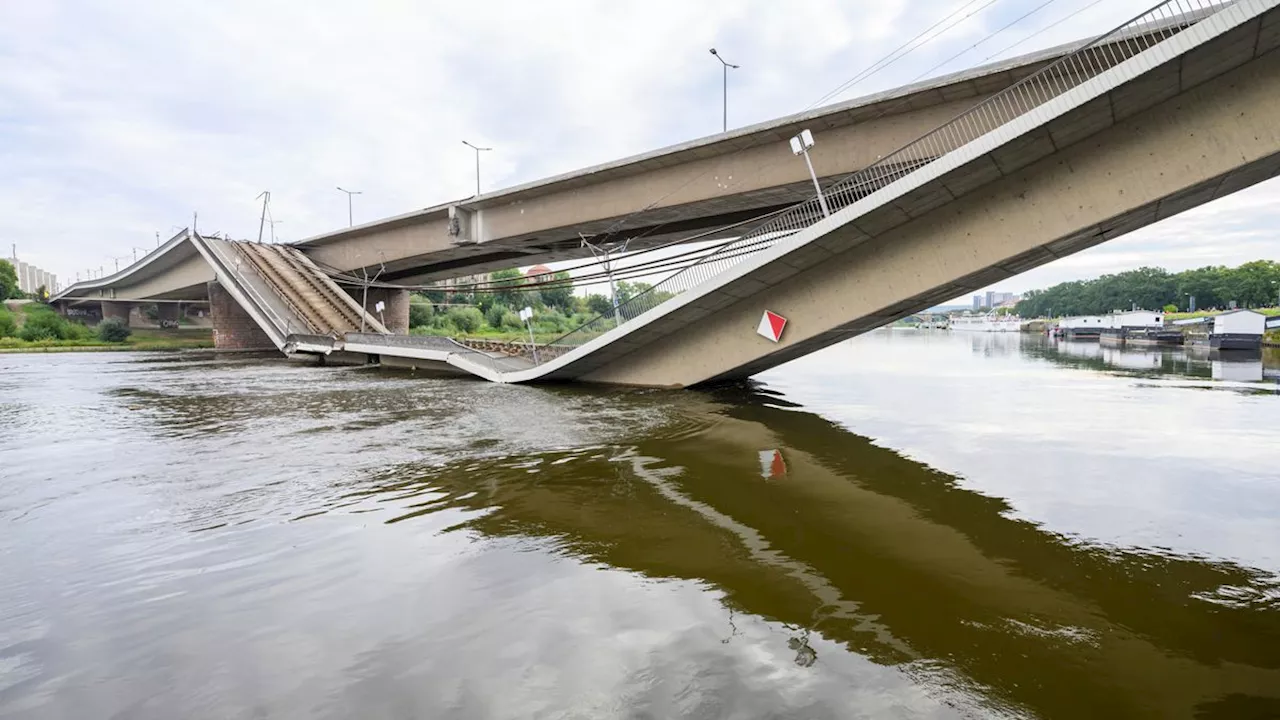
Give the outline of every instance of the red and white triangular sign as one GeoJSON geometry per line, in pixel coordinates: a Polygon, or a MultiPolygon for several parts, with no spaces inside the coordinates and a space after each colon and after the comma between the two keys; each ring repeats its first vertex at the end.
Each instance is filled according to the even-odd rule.
{"type": "Polygon", "coordinates": [[[757,330],[758,334],[774,342],[779,342],[780,338],[787,323],[787,319],[771,311],[766,310],[763,315],[757,330]]]}
{"type": "Polygon", "coordinates": [[[777,449],[759,451],[759,457],[761,469],[761,476],[767,479],[774,479],[782,477],[786,475],[787,471],[786,464],[779,449],[777,449]]]}

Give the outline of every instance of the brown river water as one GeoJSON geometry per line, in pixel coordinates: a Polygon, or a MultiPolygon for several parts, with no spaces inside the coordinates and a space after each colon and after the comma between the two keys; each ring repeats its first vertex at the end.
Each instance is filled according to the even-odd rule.
{"type": "Polygon", "coordinates": [[[1280,357],[1227,358],[1180,350],[1130,351],[1023,336],[895,330],[875,332],[764,374],[746,387],[681,392],[572,386],[524,387],[211,353],[0,355],[0,718],[39,720],[217,718],[1280,718],[1280,357]]]}

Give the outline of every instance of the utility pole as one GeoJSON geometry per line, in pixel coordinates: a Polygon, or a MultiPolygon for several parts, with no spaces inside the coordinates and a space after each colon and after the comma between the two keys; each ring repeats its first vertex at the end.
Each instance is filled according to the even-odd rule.
{"type": "Polygon", "coordinates": [[[347,194],[348,200],[348,205],[349,227],[353,227],[352,199],[352,196],[358,194],[362,194],[362,191],[352,191],[343,189],[339,185],[336,189],[347,194]]]}
{"type": "Polygon", "coordinates": [[[486,147],[479,147],[463,139],[462,143],[472,148],[475,152],[476,182],[476,196],[481,195],[480,174],[480,152],[485,151],[490,151],[494,148],[486,147]]]}
{"type": "Polygon", "coordinates": [[[262,207],[258,237],[258,243],[262,242],[264,226],[266,218],[269,200],[270,200],[270,190],[265,190],[254,199],[262,198],[262,207]]]}
{"type": "Polygon", "coordinates": [[[160,234],[158,230],[155,233],[156,243],[156,247],[159,248],[161,244],[160,234]]]}
{"type": "Polygon", "coordinates": [[[585,236],[580,233],[582,245],[589,248],[593,255],[600,261],[609,281],[611,300],[614,312],[615,326],[621,325],[620,308],[617,296],[617,291],[612,268],[612,256],[616,251],[625,253],[630,240],[630,238],[620,243],[594,245],[585,236]]]}
{"type": "Polygon", "coordinates": [[[361,324],[361,333],[364,333],[366,329],[366,319],[368,312],[368,304],[367,300],[368,292],[371,282],[376,282],[380,276],[385,270],[385,263],[382,263],[377,274],[370,280],[367,272],[367,268],[362,268],[363,280],[363,286],[361,324]]]}
{"type": "Polygon", "coordinates": [[[267,220],[270,226],[270,231],[271,243],[274,244],[276,243],[276,237],[274,231],[275,226],[283,222],[272,219],[267,220]]]}
{"type": "Polygon", "coordinates": [[[722,131],[727,131],[727,72],[729,68],[737,69],[741,66],[728,63],[719,54],[715,48],[711,48],[709,52],[721,62],[723,67],[722,120],[722,131]]]}

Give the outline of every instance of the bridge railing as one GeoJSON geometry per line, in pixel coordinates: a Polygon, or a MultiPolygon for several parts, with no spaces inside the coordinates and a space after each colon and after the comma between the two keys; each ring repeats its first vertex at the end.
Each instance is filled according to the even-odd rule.
{"type": "Polygon", "coordinates": [[[281,315],[276,309],[258,290],[241,270],[240,257],[233,259],[227,257],[221,246],[222,242],[211,238],[207,239],[193,232],[193,236],[201,242],[205,248],[216,257],[219,263],[227,273],[235,279],[237,285],[259,309],[281,337],[287,337],[292,332],[299,329],[295,327],[290,319],[281,315]]]}
{"type": "MultiPolygon", "coordinates": [[[[1237,0],[1166,0],[1131,20],[1083,45],[1017,82],[873,164],[834,183],[822,191],[832,214],[902,179],[942,157],[1043,106],[1090,79],[1176,35],[1237,0]]],[[[683,292],[704,283],[738,263],[815,224],[826,216],[821,200],[815,195],[740,237],[709,250],[701,259],[673,273],[649,289],[547,344],[572,346],[583,344],[639,316],[683,292]]]]}

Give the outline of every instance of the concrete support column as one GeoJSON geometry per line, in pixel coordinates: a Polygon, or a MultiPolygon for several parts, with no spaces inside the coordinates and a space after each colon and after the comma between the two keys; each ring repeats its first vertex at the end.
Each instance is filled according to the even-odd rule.
{"type": "Polygon", "coordinates": [[[163,328],[166,322],[177,323],[181,317],[181,308],[179,303],[157,303],[157,319],[163,328]]]}
{"type": "Polygon", "coordinates": [[[126,302],[108,301],[101,302],[102,312],[102,320],[113,318],[121,320],[127,325],[130,325],[130,317],[135,303],[126,302]]]}
{"type": "MultiPolygon", "coordinates": [[[[372,317],[379,318],[390,331],[396,334],[408,334],[409,328],[409,291],[400,289],[382,288],[369,288],[367,298],[367,311],[372,317]],[[382,313],[377,313],[376,308],[379,301],[385,303],[385,307],[382,313]]],[[[364,292],[362,288],[356,287],[347,289],[359,305],[364,297],[364,292]]]]}
{"type": "Polygon", "coordinates": [[[244,311],[232,296],[228,293],[215,281],[208,285],[215,348],[221,350],[275,350],[275,345],[249,314],[244,311]]]}

